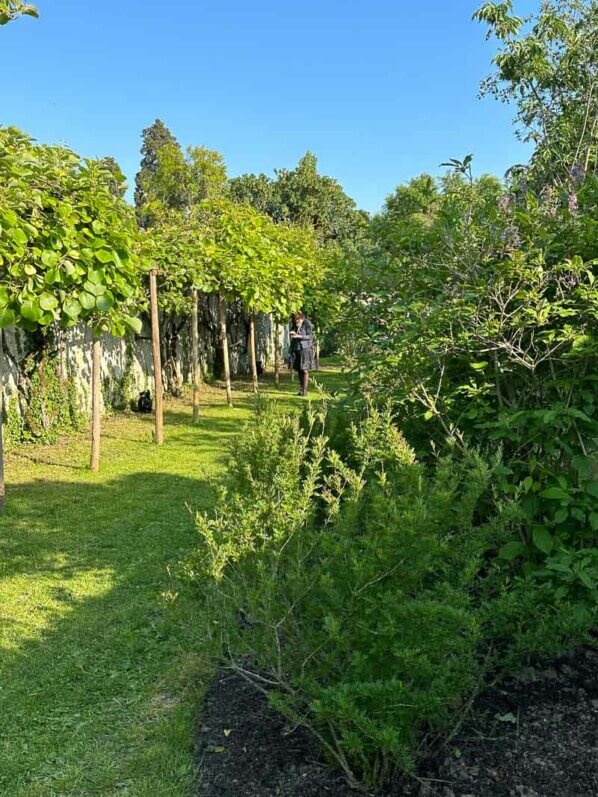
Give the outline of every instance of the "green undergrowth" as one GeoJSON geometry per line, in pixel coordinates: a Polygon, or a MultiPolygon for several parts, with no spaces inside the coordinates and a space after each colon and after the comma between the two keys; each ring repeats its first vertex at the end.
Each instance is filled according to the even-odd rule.
{"type": "MultiPolygon", "coordinates": [[[[236,409],[227,409],[221,389],[204,388],[200,423],[192,425],[189,400],[167,403],[166,442],[160,449],[152,444],[152,417],[135,415],[107,417],[103,427],[101,472],[95,476],[86,469],[89,454],[87,434],[74,434],[51,446],[18,446],[7,458],[8,503],[0,524],[0,794],[15,797],[52,797],[56,795],[132,795],[150,797],[192,794],[194,781],[193,741],[201,695],[210,673],[202,608],[177,579],[175,566],[197,542],[191,510],[209,510],[216,499],[211,484],[222,473],[228,441],[239,431],[252,403],[244,384],[236,384],[236,409]]],[[[302,400],[293,396],[295,385],[285,373],[282,387],[269,389],[285,407],[299,406],[302,400]]],[[[328,389],[339,389],[342,378],[336,372],[319,376],[328,389]]]]}

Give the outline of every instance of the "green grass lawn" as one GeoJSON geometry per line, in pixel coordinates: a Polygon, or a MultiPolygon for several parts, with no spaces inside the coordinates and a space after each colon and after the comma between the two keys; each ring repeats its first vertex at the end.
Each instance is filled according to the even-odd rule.
{"type": "MultiPolygon", "coordinates": [[[[151,416],[115,416],[104,421],[101,472],[94,475],[86,469],[89,451],[87,435],[73,436],[54,446],[24,446],[7,456],[8,503],[5,515],[0,518],[0,794],[8,797],[72,795],[189,795],[194,791],[193,743],[202,691],[210,674],[210,653],[202,639],[203,619],[190,587],[178,582],[175,566],[196,543],[191,509],[209,509],[214,497],[214,481],[222,474],[226,458],[226,440],[239,431],[250,410],[250,396],[237,384],[236,407],[228,410],[217,387],[204,390],[201,422],[193,426],[188,402],[178,401],[167,404],[165,445],[153,446],[151,416]]],[[[293,397],[298,385],[285,374],[283,387],[264,390],[290,406],[301,406],[302,399],[293,397]]],[[[342,387],[341,374],[328,370],[317,376],[328,392],[342,387]]]]}

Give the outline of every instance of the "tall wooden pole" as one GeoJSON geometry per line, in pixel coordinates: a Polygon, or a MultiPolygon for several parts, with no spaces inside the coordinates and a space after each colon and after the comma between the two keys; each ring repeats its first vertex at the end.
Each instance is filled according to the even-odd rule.
{"type": "Polygon", "coordinates": [[[161,445],[164,439],[163,422],[163,393],[161,356],[158,302],[157,269],[153,268],[150,273],[150,298],[151,320],[152,348],[154,379],[154,390],[155,394],[154,398],[155,418],[155,440],[156,444],[161,445]]]}
{"type": "Polygon", "coordinates": [[[4,463],[4,449],[3,434],[4,412],[4,380],[3,375],[4,371],[3,339],[3,333],[0,329],[0,513],[4,512],[6,488],[5,490],[4,463]]]}
{"type": "Polygon", "coordinates": [[[197,423],[199,419],[200,378],[199,347],[199,328],[198,313],[199,293],[197,289],[193,289],[192,320],[192,361],[193,397],[193,422],[197,423]]]}
{"type": "Polygon", "coordinates": [[[233,406],[229,356],[226,319],[226,313],[227,309],[226,302],[224,295],[220,292],[219,297],[219,318],[220,340],[222,348],[224,377],[225,385],[226,389],[227,403],[229,407],[233,406]]]}
{"type": "Polygon", "coordinates": [[[100,404],[101,400],[101,343],[100,338],[94,335],[92,347],[92,373],[91,396],[92,434],[92,444],[90,460],[90,469],[96,472],[99,470],[100,462],[101,408],[100,404]]]}
{"type": "Polygon", "coordinates": [[[248,343],[249,355],[250,370],[252,378],[252,387],[253,393],[258,393],[258,387],[257,361],[256,352],[256,344],[255,321],[255,314],[251,311],[249,318],[249,339],[248,343]]]}
{"type": "Polygon", "coordinates": [[[316,332],[315,337],[315,349],[314,353],[315,359],[315,370],[319,372],[320,362],[320,341],[318,328],[314,331],[316,332]]]}
{"type": "Polygon", "coordinates": [[[274,325],[274,368],[275,384],[279,385],[280,379],[280,362],[281,358],[280,341],[280,325],[277,320],[274,325]]]}

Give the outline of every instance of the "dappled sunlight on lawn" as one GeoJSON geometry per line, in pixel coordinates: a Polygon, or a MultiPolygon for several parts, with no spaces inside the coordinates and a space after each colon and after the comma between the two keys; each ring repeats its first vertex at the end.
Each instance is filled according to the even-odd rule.
{"type": "MultiPolygon", "coordinates": [[[[85,431],[50,446],[21,446],[7,456],[8,510],[0,522],[0,793],[18,797],[46,797],[51,794],[109,794],[135,787],[135,794],[154,794],[155,783],[169,783],[169,794],[184,794],[193,774],[192,739],[197,702],[207,676],[208,661],[201,606],[179,581],[178,564],[197,543],[192,511],[210,509],[214,500],[215,486],[224,469],[230,438],[241,430],[254,398],[235,382],[235,409],[227,408],[219,387],[203,387],[200,422],[193,425],[188,397],[166,402],[164,446],[152,445],[152,416],[118,415],[103,420],[101,471],[93,475],[87,468],[89,441],[85,431]]],[[[292,395],[296,387],[287,376],[280,388],[266,382],[263,392],[290,408],[303,406],[304,400],[292,395]]]]}

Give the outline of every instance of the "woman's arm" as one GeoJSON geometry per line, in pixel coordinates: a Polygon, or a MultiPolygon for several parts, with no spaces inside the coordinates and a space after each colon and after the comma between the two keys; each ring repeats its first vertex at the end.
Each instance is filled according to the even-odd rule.
{"type": "Polygon", "coordinates": [[[300,337],[301,340],[311,340],[313,335],[313,331],[311,321],[310,323],[306,318],[303,323],[303,328],[300,337]]]}

